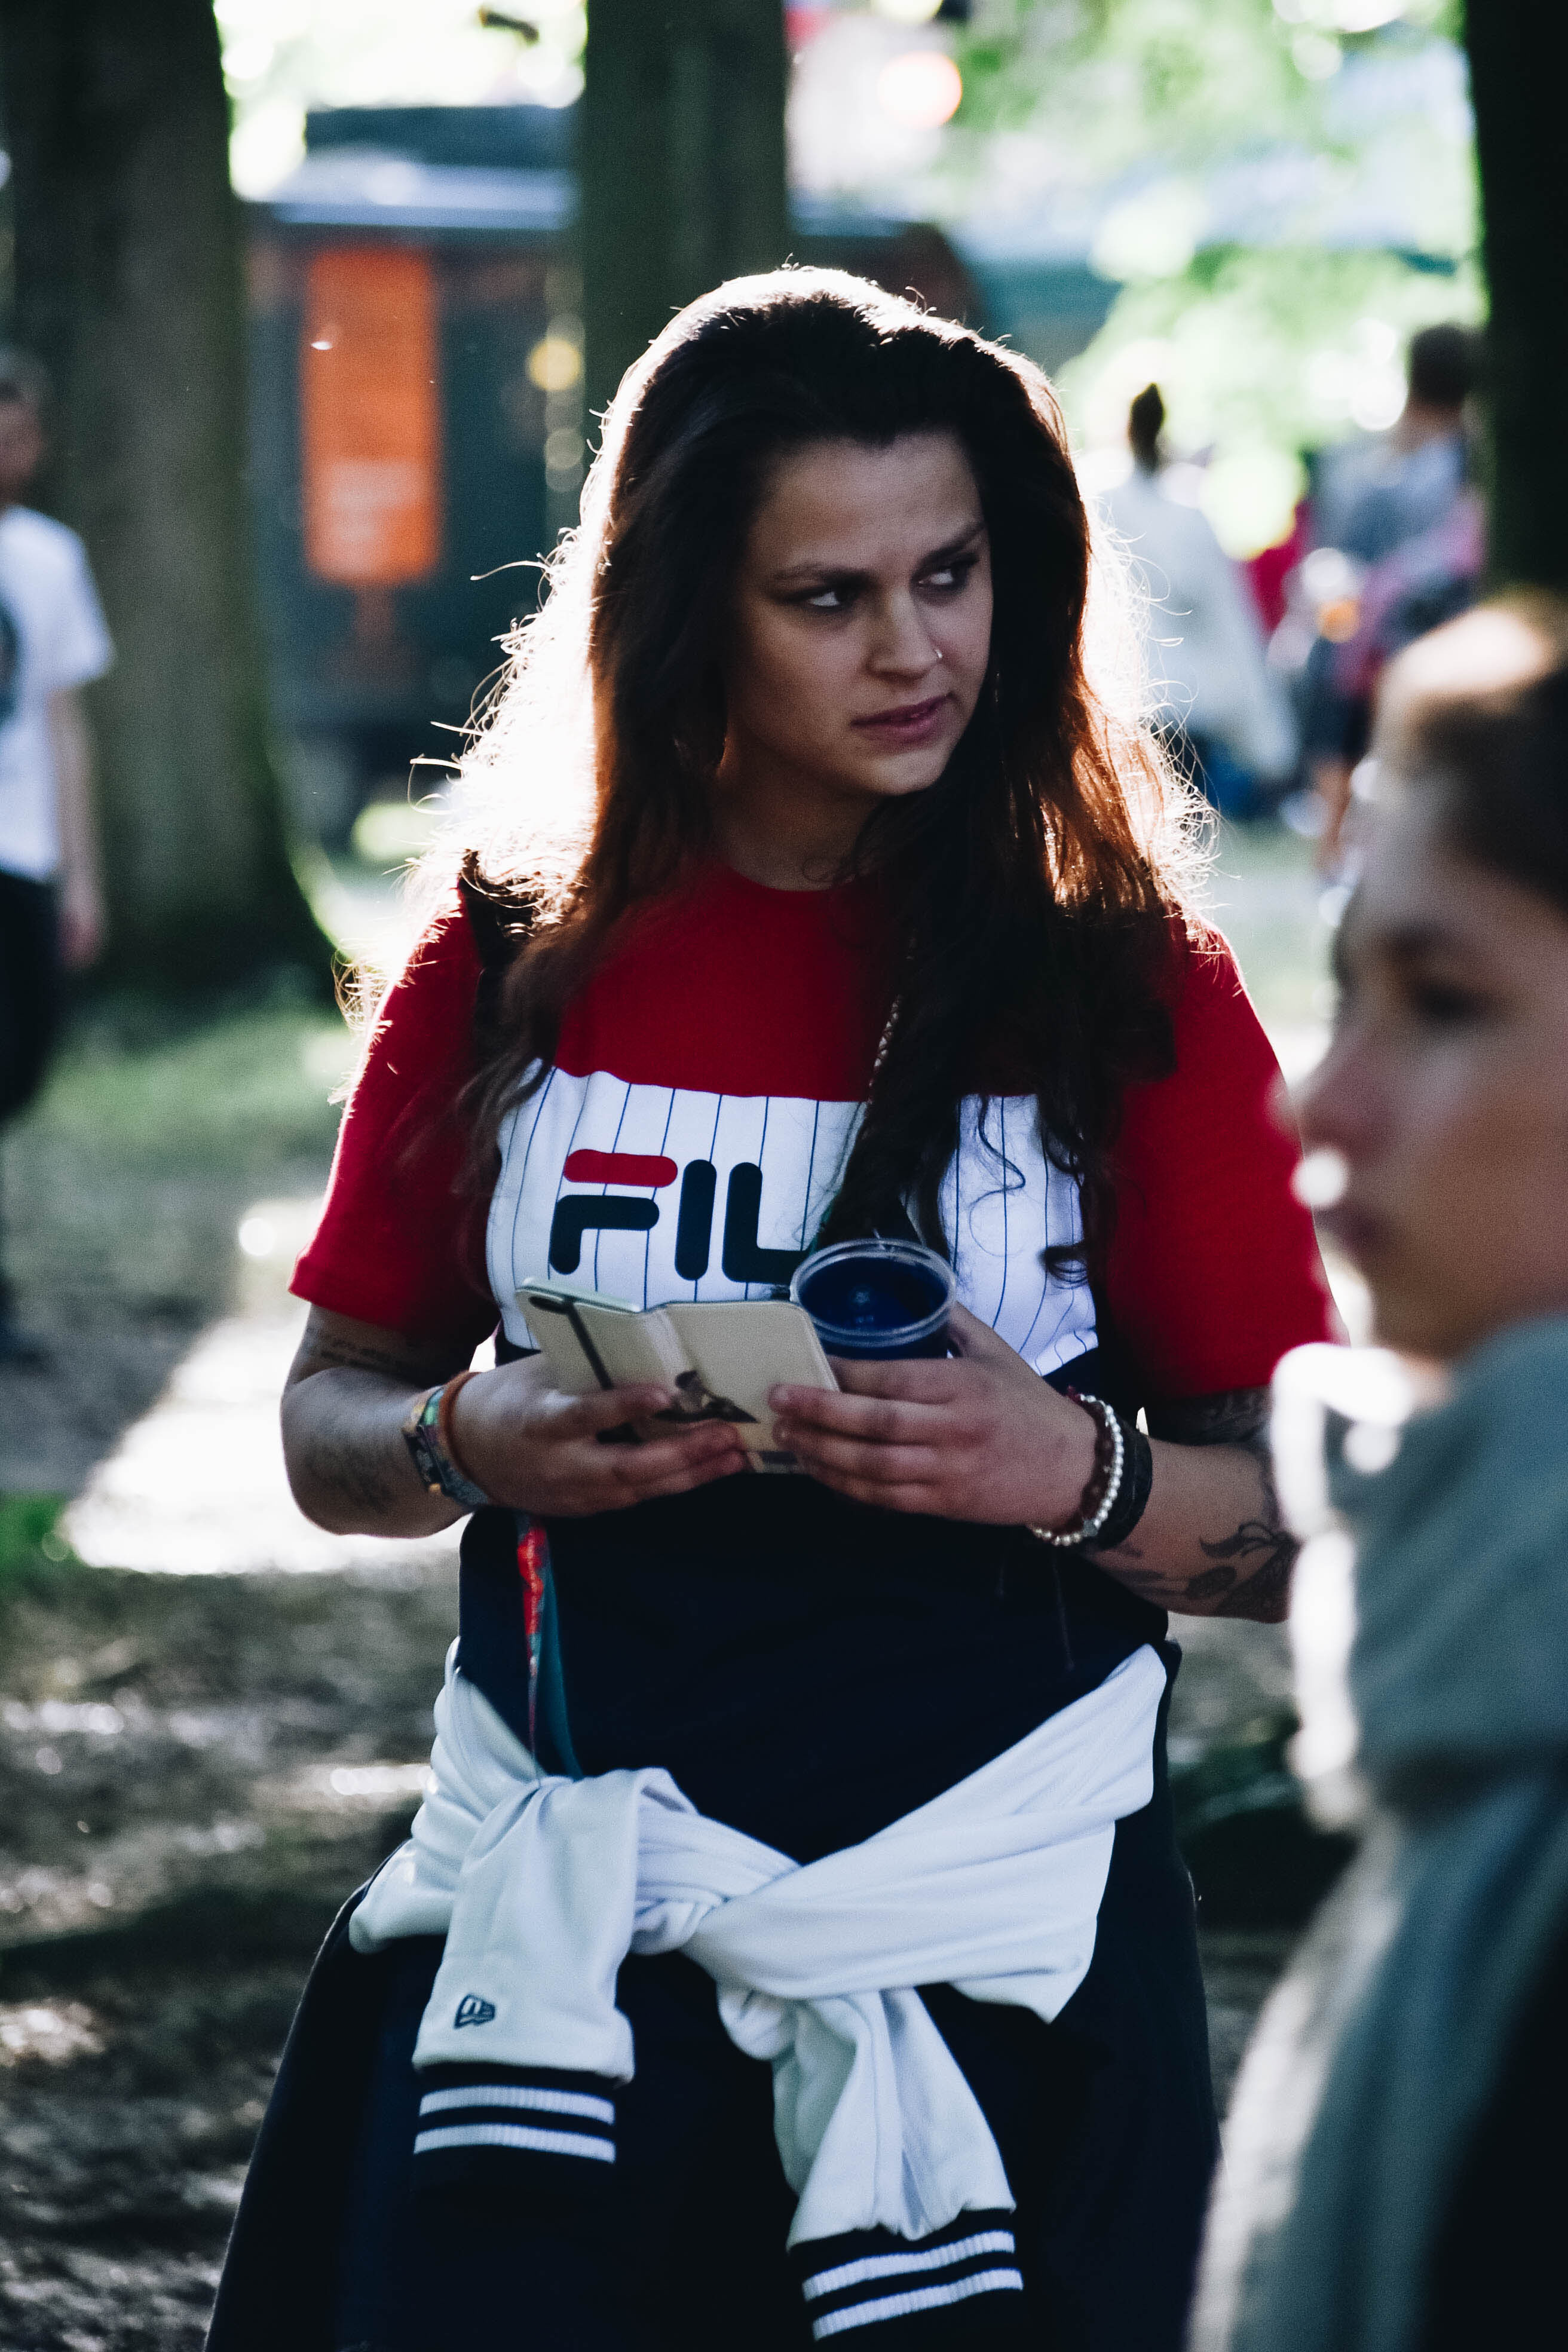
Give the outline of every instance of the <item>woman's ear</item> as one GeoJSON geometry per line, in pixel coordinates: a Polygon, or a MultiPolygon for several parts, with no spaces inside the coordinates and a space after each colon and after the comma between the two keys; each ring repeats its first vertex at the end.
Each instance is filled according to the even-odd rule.
{"type": "Polygon", "coordinates": [[[675,710],[671,731],[673,743],[683,771],[689,777],[706,786],[713,782],[722,760],[727,730],[726,700],[721,675],[716,664],[700,687],[690,691],[675,710]]]}

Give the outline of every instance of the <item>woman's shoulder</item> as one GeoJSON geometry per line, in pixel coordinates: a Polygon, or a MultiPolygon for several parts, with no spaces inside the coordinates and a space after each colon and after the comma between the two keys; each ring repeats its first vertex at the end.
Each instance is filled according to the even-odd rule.
{"type": "Polygon", "coordinates": [[[1125,1092],[1117,1159],[1130,1171],[1149,1158],[1168,1167],[1172,1147],[1179,1141],[1202,1165],[1225,1136],[1259,1152],[1270,1167],[1291,1165],[1299,1151],[1288,1117],[1282,1124],[1279,1066],[1228,941],[1212,925],[1172,922],[1158,991],[1168,1024],[1168,1044],[1157,1069],[1131,1082],[1125,1092]]]}
{"type": "Polygon", "coordinates": [[[460,1004],[471,1011],[483,968],[473,926],[455,884],[431,906],[378,1004],[372,1034],[378,1039],[390,1029],[416,1028],[438,1018],[446,1019],[460,1004]]]}
{"type": "Polygon", "coordinates": [[[1168,925],[1159,980],[1160,996],[1170,1019],[1172,1053],[1168,1066],[1149,1084],[1220,1082],[1244,1069],[1250,1075],[1266,1064],[1271,1076],[1277,1074],[1276,1059],[1229,942],[1219,929],[1201,919],[1173,917],[1168,925]]]}
{"type": "Polygon", "coordinates": [[[1300,1150],[1282,1097],[1279,1069],[1227,943],[1210,928],[1173,929],[1165,979],[1172,1045],[1163,1074],[1129,1086],[1112,1158],[1117,1212],[1106,1273],[1108,1296],[1155,1396],[1161,1399],[1262,1386],[1287,1349],[1331,1336],[1328,1303],[1309,1212],[1293,1197],[1290,1178],[1300,1150]]]}
{"type": "Polygon", "coordinates": [[[455,888],[431,907],[392,980],[384,989],[364,1028],[358,1067],[350,1090],[344,1134],[408,1116],[416,1105],[422,1117],[436,1098],[448,1107],[472,1075],[475,1063],[475,1026],[482,967],[471,929],[455,888]]]}

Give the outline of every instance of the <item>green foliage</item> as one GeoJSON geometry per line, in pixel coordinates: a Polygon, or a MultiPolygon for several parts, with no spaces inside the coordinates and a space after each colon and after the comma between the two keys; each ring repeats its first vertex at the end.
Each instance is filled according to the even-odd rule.
{"type": "Polygon", "coordinates": [[[68,1549],[56,1528],[68,1499],[60,1496],[31,1495],[0,1495],[0,1590],[15,1579],[38,1573],[69,1558],[68,1549]]]}
{"type": "Polygon", "coordinates": [[[1445,276],[1385,252],[1290,247],[1260,250],[1211,249],[1198,255],[1180,276],[1125,288],[1094,343],[1062,371],[1058,387],[1076,435],[1091,446],[1115,441],[1133,394],[1150,380],[1159,381],[1167,404],[1171,444],[1177,451],[1215,450],[1203,501],[1222,539],[1239,555],[1279,537],[1304,482],[1297,454],[1337,440],[1354,428],[1391,424],[1402,394],[1404,350],[1415,329],[1441,320],[1476,320],[1483,312],[1483,289],[1473,263],[1445,276]]]}
{"type": "Polygon", "coordinates": [[[1385,0],[982,0],[959,54],[965,84],[952,170],[972,195],[990,174],[1047,218],[1086,205],[1094,226],[1092,266],[1123,288],[1100,336],[1063,373],[1060,387],[1078,438],[1089,448],[1120,443],[1130,397],[1152,379],[1166,395],[1173,449],[1213,453],[1203,504],[1232,553],[1248,553],[1281,534],[1302,484],[1300,451],[1392,423],[1402,395],[1402,349],[1414,329],[1439,319],[1479,317],[1475,170],[1450,44],[1459,30],[1458,0],[1407,0],[1382,25],[1370,24],[1385,0]],[[1235,166],[1275,184],[1258,246],[1214,243],[1236,233],[1235,166]],[[1414,194],[1408,253],[1368,246],[1361,225],[1398,218],[1414,194]]]}
{"type": "Polygon", "coordinates": [[[133,1003],[112,1009],[79,1034],[64,1056],[33,1123],[41,1143],[129,1169],[244,1170],[262,1150],[270,1161],[330,1151],[338,1119],[329,1097],[347,1070],[353,1047],[341,1019],[296,1003],[243,1009],[186,1025],[152,1007],[133,1003]]]}
{"type": "Polygon", "coordinates": [[[966,91],[958,123],[978,131],[1025,130],[1047,142],[1079,172],[1104,176],[1159,156],[1171,165],[1202,163],[1225,152],[1282,140],[1329,150],[1345,142],[1335,123],[1334,73],[1343,59],[1433,37],[1458,38],[1458,0],[1410,0],[1389,24],[1356,32],[1357,0],[982,0],[958,53],[966,91]]]}
{"type": "Polygon", "coordinates": [[[1025,130],[1046,140],[1079,171],[1109,175],[1157,153],[1175,162],[1207,158],[1217,150],[1267,137],[1321,137],[1321,90],[1299,72],[1291,58],[1291,32],[1268,0],[987,0],[958,53],[966,92],[959,123],[979,130],[1025,130]]]}

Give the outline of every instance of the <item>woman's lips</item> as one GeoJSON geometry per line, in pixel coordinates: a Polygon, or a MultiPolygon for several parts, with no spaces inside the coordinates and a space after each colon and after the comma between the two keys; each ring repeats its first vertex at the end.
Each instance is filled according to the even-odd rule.
{"type": "Polygon", "coordinates": [[[857,730],[888,737],[902,742],[919,742],[938,731],[939,723],[952,698],[948,692],[921,701],[862,717],[852,722],[857,730]]]}

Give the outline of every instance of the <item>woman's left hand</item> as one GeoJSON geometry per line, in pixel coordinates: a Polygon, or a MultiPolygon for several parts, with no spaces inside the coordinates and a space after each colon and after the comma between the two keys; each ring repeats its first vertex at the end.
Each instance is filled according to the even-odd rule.
{"type": "Polygon", "coordinates": [[[808,1474],[852,1499],[899,1511],[999,1524],[1055,1525],[1071,1519],[1093,1472],[1097,1424],[1090,1413],[1050,1387],[1010,1347],[963,1307],[953,1306],[949,1335],[957,1357],[874,1363],[834,1359],[840,1392],[780,1385],[770,1392],[779,1444],[794,1452],[808,1474]]]}

